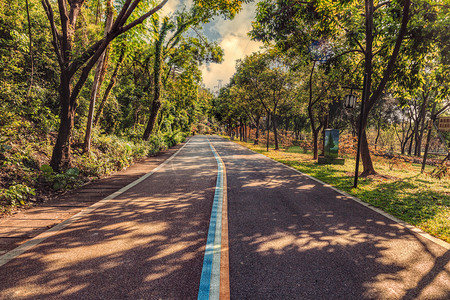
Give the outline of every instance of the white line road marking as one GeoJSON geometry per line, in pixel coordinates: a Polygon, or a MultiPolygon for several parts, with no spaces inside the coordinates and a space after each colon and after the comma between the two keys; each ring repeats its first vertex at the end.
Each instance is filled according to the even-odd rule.
{"type": "Polygon", "coordinates": [[[215,192],[209,227],[201,276],[198,296],[198,300],[215,299],[219,299],[220,293],[220,277],[222,238],[222,208],[224,197],[224,189],[227,189],[224,185],[224,164],[217,152],[209,140],[207,139],[216,160],[218,168],[215,192]]]}

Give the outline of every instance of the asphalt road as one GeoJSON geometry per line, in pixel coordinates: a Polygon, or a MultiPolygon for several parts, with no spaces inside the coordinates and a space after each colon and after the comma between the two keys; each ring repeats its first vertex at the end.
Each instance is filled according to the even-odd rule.
{"type": "Polygon", "coordinates": [[[210,215],[216,182],[217,163],[205,137],[193,138],[181,151],[177,156],[162,168],[144,181],[93,211],[15,259],[0,267],[0,299],[193,299],[197,298],[210,215]]]}
{"type": "Polygon", "coordinates": [[[299,173],[219,137],[194,136],[176,156],[152,175],[112,200],[107,201],[31,249],[0,267],[0,299],[197,299],[216,183],[217,163],[209,144],[209,139],[226,167],[228,222],[229,255],[229,275],[231,299],[450,299],[450,251],[341,194],[299,173]]]}
{"type": "Polygon", "coordinates": [[[450,299],[450,251],[420,236],[414,235],[402,226],[362,205],[307,177],[262,156],[221,138],[213,138],[214,146],[226,165],[228,182],[229,244],[229,258],[231,299],[446,299],[450,299]]]}

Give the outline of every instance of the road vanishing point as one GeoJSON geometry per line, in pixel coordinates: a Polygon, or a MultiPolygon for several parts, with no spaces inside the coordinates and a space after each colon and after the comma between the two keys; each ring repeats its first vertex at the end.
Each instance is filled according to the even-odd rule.
{"type": "MultiPolygon", "coordinates": [[[[218,136],[193,136],[168,159],[131,183],[110,189],[110,194],[0,255],[0,299],[450,299],[450,245],[432,238],[412,227],[357,201],[352,197],[299,172],[218,136]]],[[[84,198],[83,187],[75,196],[80,203],[84,198]]],[[[31,227],[29,220],[21,219],[23,228],[31,227]]],[[[0,227],[8,227],[2,220],[0,227]]]]}

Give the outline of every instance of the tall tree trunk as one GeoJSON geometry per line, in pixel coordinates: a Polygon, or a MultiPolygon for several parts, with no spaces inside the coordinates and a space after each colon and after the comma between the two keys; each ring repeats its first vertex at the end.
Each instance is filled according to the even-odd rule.
{"type": "Polygon", "coordinates": [[[411,156],[412,154],[412,149],[414,138],[413,139],[413,134],[412,132],[410,142],[408,148],[408,155],[411,156]]]}
{"type": "Polygon", "coordinates": [[[313,130],[312,134],[313,136],[313,158],[314,160],[318,159],[318,141],[319,137],[320,129],[316,130],[313,130]]]}
{"type": "Polygon", "coordinates": [[[31,68],[30,81],[26,97],[28,99],[33,85],[34,69],[34,60],[33,56],[32,39],[31,23],[30,20],[29,5],[28,0],[26,0],[26,4],[27,18],[28,24],[29,44],[29,48],[30,64],[31,68]]]}
{"type": "Polygon", "coordinates": [[[316,61],[314,61],[311,69],[309,81],[309,102],[307,110],[308,110],[308,115],[310,122],[313,141],[313,159],[318,159],[318,136],[321,128],[320,124],[317,129],[315,126],[316,123],[314,118],[313,107],[313,99],[312,84],[312,80],[316,61]]]}
{"type": "Polygon", "coordinates": [[[424,92],[422,94],[423,101],[421,107],[421,109],[419,115],[419,119],[417,123],[417,127],[415,135],[415,144],[414,155],[420,157],[421,155],[421,150],[423,134],[425,129],[426,109],[428,105],[428,93],[424,92]]]}
{"type": "Polygon", "coordinates": [[[422,162],[421,173],[423,173],[425,169],[426,162],[428,154],[428,151],[432,133],[434,123],[436,116],[435,114],[437,102],[434,102],[432,110],[429,129],[428,133],[425,147],[424,152],[423,160],[422,162]]]}
{"type": "Polygon", "coordinates": [[[260,116],[257,116],[255,123],[256,127],[255,136],[254,145],[258,145],[259,143],[259,134],[260,120],[260,116]]]}
{"type": "Polygon", "coordinates": [[[362,119],[362,128],[358,129],[362,131],[361,136],[360,147],[360,151],[361,157],[363,164],[363,171],[361,175],[365,176],[373,174],[376,174],[370,154],[365,128],[366,128],[370,111],[369,102],[370,96],[372,84],[372,74],[373,68],[372,64],[373,54],[373,36],[374,26],[373,22],[374,8],[373,0],[365,0],[365,22],[366,30],[365,28],[366,36],[365,61],[365,65],[364,72],[366,75],[367,85],[364,102],[365,102],[365,109],[359,117],[364,119],[362,119]]]}
{"type": "Polygon", "coordinates": [[[422,155],[422,144],[424,133],[426,127],[425,124],[426,118],[425,115],[421,122],[421,124],[419,130],[419,136],[417,140],[416,147],[416,156],[421,157],[422,155]]]}
{"type": "Polygon", "coordinates": [[[401,155],[404,155],[405,154],[405,150],[407,142],[407,139],[406,141],[401,143],[401,155]]]}
{"type": "Polygon", "coordinates": [[[107,87],[103,96],[102,101],[101,101],[97,110],[96,115],[94,119],[94,126],[97,126],[108,98],[111,91],[114,86],[115,86],[117,78],[117,75],[124,57],[125,52],[123,50],[120,55],[119,59],[116,65],[110,80],[110,82],[107,87]]]}
{"type": "Polygon", "coordinates": [[[375,150],[377,150],[379,137],[380,137],[381,127],[381,118],[379,118],[377,122],[377,134],[375,140],[375,150]]]}
{"type": "Polygon", "coordinates": [[[244,141],[243,136],[243,127],[242,120],[240,121],[239,132],[239,139],[242,143],[243,139],[244,141]]]}
{"type": "MultiPolygon", "coordinates": [[[[361,154],[364,153],[368,153],[370,154],[370,152],[367,139],[366,131],[364,130],[362,133],[361,152],[361,154]]],[[[365,155],[361,155],[361,159],[363,166],[367,166],[370,168],[368,169],[372,169],[374,170],[372,161],[370,155],[365,155]]],[[[366,167],[365,167],[363,173],[365,173],[368,175],[365,171],[366,171],[366,167]]]]}
{"type": "MultiPolygon", "coordinates": [[[[97,99],[98,92],[102,84],[106,72],[106,68],[108,57],[109,45],[102,54],[97,62],[97,66],[92,87],[91,89],[90,102],[85,136],[83,148],[83,152],[88,153],[90,152],[91,140],[91,136],[95,106],[96,99],[97,99]]],[[[113,21],[113,0],[107,0],[107,14],[105,24],[104,35],[105,39],[107,35],[111,29],[113,21]]]]}
{"type": "Polygon", "coordinates": [[[148,140],[152,132],[160,109],[162,104],[161,101],[161,77],[163,58],[162,56],[163,52],[163,44],[169,28],[167,19],[165,19],[162,26],[160,33],[155,45],[154,74],[154,95],[148,123],[143,136],[143,140],[148,140]]]}
{"type": "Polygon", "coordinates": [[[277,125],[277,117],[274,115],[272,118],[272,123],[274,135],[275,149],[275,150],[279,150],[278,136],[277,125]]]}
{"type": "Polygon", "coordinates": [[[70,97],[71,95],[71,88],[70,79],[66,76],[65,72],[62,72],[60,78],[59,96],[61,105],[60,116],[60,124],[56,141],[53,150],[50,164],[54,171],[60,171],[61,169],[65,169],[69,167],[71,163],[71,136],[73,127],[76,108],[76,105],[71,105],[70,97]]]}
{"type": "Polygon", "coordinates": [[[245,134],[245,142],[248,142],[249,134],[249,127],[246,123],[244,126],[245,134]]]}
{"type": "Polygon", "coordinates": [[[411,3],[411,0],[404,0],[403,2],[402,19],[401,24],[392,53],[386,67],[383,72],[383,75],[375,91],[369,96],[372,90],[372,69],[373,47],[373,42],[374,22],[373,24],[374,7],[373,0],[365,0],[365,6],[366,34],[365,38],[366,42],[365,53],[365,73],[367,74],[368,86],[365,102],[365,108],[361,117],[363,118],[363,131],[361,143],[361,154],[364,170],[360,176],[364,176],[376,174],[370,154],[367,138],[365,130],[370,112],[381,96],[392,73],[405,35],[407,31],[407,26],[409,19],[409,11],[411,3]]]}

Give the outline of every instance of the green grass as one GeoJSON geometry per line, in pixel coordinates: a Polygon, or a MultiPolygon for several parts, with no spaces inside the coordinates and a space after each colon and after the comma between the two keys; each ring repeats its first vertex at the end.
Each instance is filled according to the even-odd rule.
{"type": "Polygon", "coordinates": [[[438,179],[431,177],[428,173],[432,171],[435,167],[427,166],[425,174],[420,173],[421,165],[408,163],[400,163],[390,167],[388,159],[373,157],[375,169],[382,176],[373,176],[369,178],[359,178],[358,188],[353,188],[355,161],[354,157],[346,157],[345,165],[319,165],[313,160],[310,152],[306,153],[299,147],[293,147],[276,151],[271,148],[268,153],[264,145],[256,146],[250,143],[235,141],[237,143],[287,165],[291,166],[304,173],[312,176],[352,195],[366,202],[443,240],[450,242],[450,178],[438,179]]]}

